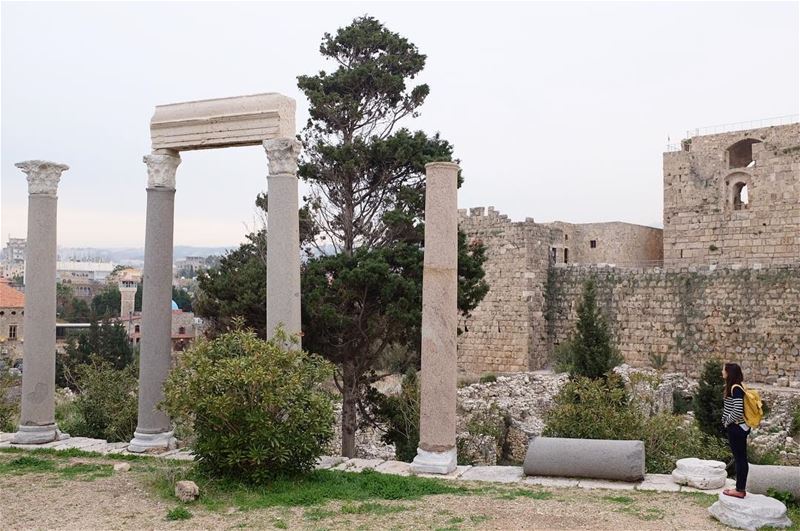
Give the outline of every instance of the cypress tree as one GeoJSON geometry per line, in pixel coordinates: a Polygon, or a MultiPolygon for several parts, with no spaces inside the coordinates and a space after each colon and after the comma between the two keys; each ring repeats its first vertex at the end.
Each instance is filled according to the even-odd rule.
{"type": "Polygon", "coordinates": [[[600,311],[597,305],[596,282],[592,279],[588,279],[584,285],[583,296],[578,308],[578,320],[575,334],[571,341],[573,354],[572,376],[584,376],[590,378],[601,378],[622,361],[612,342],[611,334],[608,325],[600,311]]]}
{"type": "Polygon", "coordinates": [[[713,436],[724,438],[726,434],[721,421],[723,410],[724,381],[722,377],[722,363],[718,360],[709,360],[704,365],[696,393],[693,399],[694,414],[700,428],[704,432],[713,436]]]}

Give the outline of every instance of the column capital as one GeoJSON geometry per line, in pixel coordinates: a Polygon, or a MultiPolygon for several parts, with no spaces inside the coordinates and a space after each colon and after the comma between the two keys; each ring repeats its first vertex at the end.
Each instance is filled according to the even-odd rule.
{"type": "Polygon", "coordinates": [[[181,161],[180,155],[177,151],[167,150],[158,150],[153,153],[143,157],[143,162],[147,165],[148,173],[148,177],[147,188],[163,188],[174,189],[176,185],[176,171],[181,161]]]}
{"type": "Polygon", "coordinates": [[[21,162],[15,164],[16,167],[21,169],[27,176],[29,194],[39,194],[43,195],[56,196],[58,186],[62,172],[68,170],[69,166],[48,161],[38,160],[29,160],[21,162]]]}
{"type": "Polygon", "coordinates": [[[268,140],[264,140],[263,143],[268,159],[270,175],[276,175],[283,174],[296,175],[298,167],[297,159],[300,153],[302,146],[301,142],[294,138],[284,137],[268,140]]]}

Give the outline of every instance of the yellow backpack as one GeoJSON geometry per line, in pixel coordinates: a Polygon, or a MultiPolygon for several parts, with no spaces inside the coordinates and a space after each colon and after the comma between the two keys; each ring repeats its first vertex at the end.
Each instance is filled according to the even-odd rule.
{"type": "Polygon", "coordinates": [[[763,417],[763,412],[762,401],[758,392],[754,390],[745,388],[743,385],[736,384],[731,388],[739,386],[743,390],[745,397],[743,401],[744,405],[744,416],[745,422],[749,427],[754,428],[758,427],[763,417]]]}

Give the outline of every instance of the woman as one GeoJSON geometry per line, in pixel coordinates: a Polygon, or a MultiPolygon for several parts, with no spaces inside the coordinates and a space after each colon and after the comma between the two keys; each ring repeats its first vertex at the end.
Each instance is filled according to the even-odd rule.
{"type": "Polygon", "coordinates": [[[750,430],[744,419],[744,400],[743,375],[740,365],[733,363],[726,363],[723,368],[722,375],[725,381],[724,394],[724,407],[722,420],[727,432],[730,447],[734,457],[736,474],[736,488],[722,491],[726,495],[741,498],[746,497],[746,486],[749,467],[747,459],[746,443],[750,430]]]}

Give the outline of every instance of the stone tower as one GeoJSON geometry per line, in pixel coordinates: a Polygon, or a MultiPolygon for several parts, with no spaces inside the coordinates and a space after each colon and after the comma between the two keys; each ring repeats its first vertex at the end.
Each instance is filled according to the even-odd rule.
{"type": "Polygon", "coordinates": [[[129,318],[133,314],[135,306],[135,295],[137,290],[137,286],[136,282],[129,280],[121,280],[119,284],[119,290],[121,294],[121,299],[120,318],[125,319],[129,318]]]}

